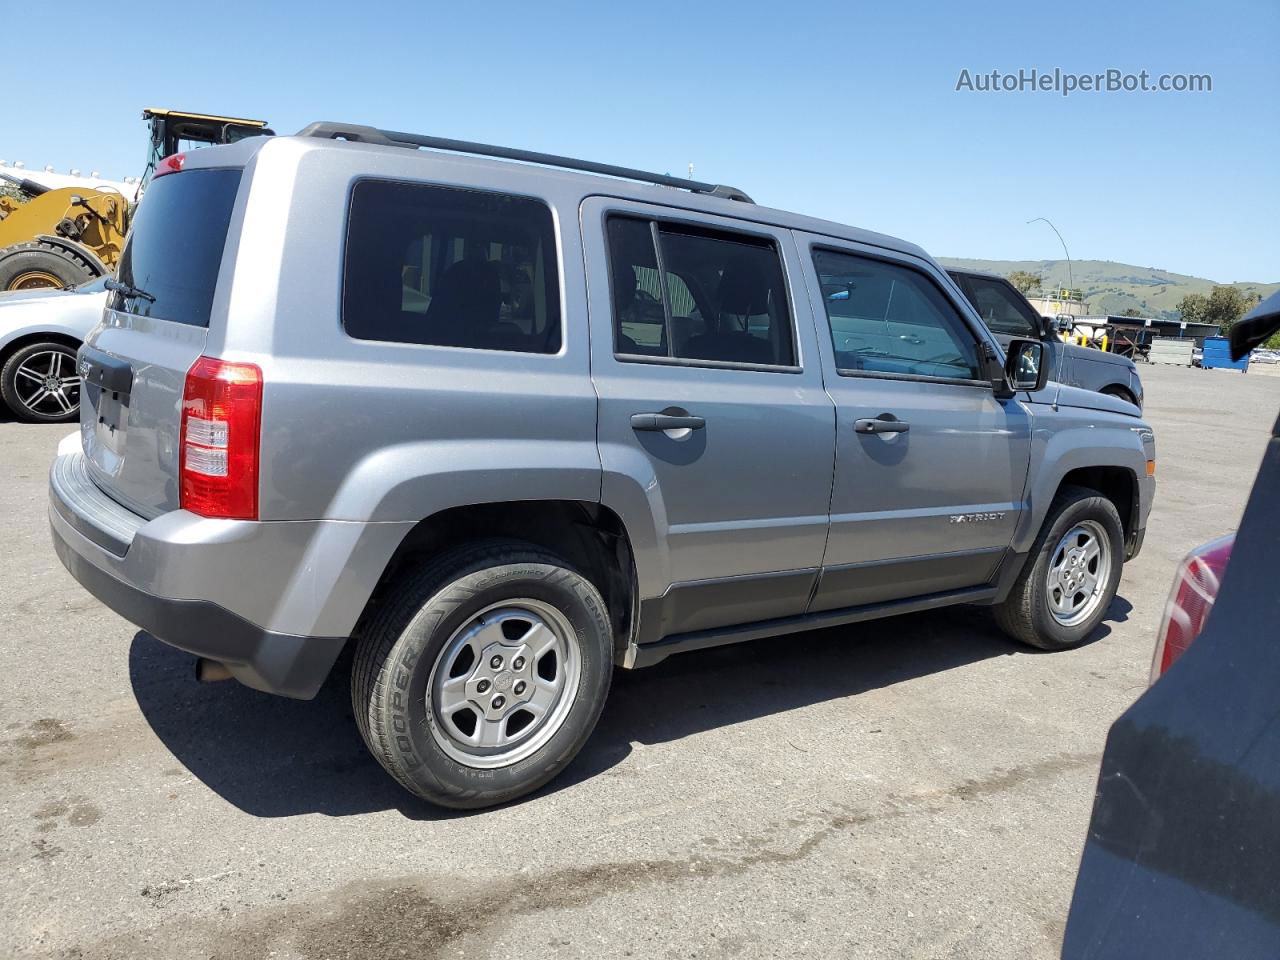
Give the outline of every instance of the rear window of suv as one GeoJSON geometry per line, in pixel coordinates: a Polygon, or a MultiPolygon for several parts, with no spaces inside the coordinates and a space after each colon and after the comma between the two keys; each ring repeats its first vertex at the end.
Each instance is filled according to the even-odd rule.
{"type": "Polygon", "coordinates": [[[147,296],[113,295],[113,307],[136,314],[202,327],[207,327],[236,194],[241,180],[240,168],[188,170],[153,179],[138,207],[118,269],[118,280],[147,296]]]}
{"type": "Polygon", "coordinates": [[[483,191],[390,181],[362,180],[353,189],[345,257],[342,318],[347,334],[358,339],[533,353],[557,353],[561,344],[561,321],[553,222],[549,206],[537,200],[483,191]]]}

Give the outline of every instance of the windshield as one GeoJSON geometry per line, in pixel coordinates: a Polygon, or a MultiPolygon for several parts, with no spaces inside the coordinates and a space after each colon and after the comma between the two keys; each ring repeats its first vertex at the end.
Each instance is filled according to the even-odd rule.
{"type": "Polygon", "coordinates": [[[962,284],[969,294],[969,298],[989,329],[998,334],[1038,339],[1040,335],[1041,321],[1026,299],[1007,283],[999,279],[965,275],[962,284]]]}

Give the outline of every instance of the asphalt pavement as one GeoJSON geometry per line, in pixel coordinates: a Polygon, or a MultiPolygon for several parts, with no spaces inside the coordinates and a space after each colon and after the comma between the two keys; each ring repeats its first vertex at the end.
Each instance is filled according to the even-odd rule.
{"type": "Polygon", "coordinates": [[[1125,569],[1119,595],[1097,640],[1075,651],[1044,655],[1008,643],[981,608],[957,608],[678,656],[646,671],[619,672],[599,729],[564,777],[522,803],[469,815],[437,810],[405,794],[366,753],[352,720],[345,676],[334,677],[314,702],[284,701],[228,683],[197,685],[190,658],[141,634],[78,587],[51,552],[46,519],[46,468],[68,428],[0,422],[0,528],[7,534],[0,583],[0,956],[64,958],[193,958],[676,957],[1056,958],[1107,728],[1145,687],[1155,634],[1176,562],[1188,549],[1237,525],[1280,402],[1280,377],[1143,366],[1148,418],[1157,433],[1159,487],[1143,554],[1125,569]]]}

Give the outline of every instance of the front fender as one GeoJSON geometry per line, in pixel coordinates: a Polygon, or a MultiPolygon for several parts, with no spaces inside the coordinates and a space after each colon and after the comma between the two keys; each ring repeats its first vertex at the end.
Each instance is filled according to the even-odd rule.
{"type": "Polygon", "coordinates": [[[1029,504],[1011,546],[1016,553],[1028,552],[1043,523],[1054,498],[1065,477],[1074,470],[1095,467],[1119,467],[1131,473],[1139,494],[1137,525],[1142,527],[1150,507],[1149,493],[1144,497],[1147,461],[1150,457],[1144,438],[1152,433],[1142,420],[1124,414],[1062,406],[1057,408],[1042,404],[1030,404],[1033,420],[1029,504]]]}

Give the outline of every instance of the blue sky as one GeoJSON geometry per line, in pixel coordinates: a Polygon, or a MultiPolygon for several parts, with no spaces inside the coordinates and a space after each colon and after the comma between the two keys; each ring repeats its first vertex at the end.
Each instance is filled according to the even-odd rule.
{"type": "Polygon", "coordinates": [[[10,38],[0,65],[8,96],[0,136],[0,158],[120,176],[139,173],[145,152],[141,107],[165,106],[268,119],[278,132],[290,132],[315,119],[331,119],[513,145],[680,174],[692,160],[696,177],[740,185],[760,202],[902,236],[938,255],[1030,260],[1061,257],[1057,237],[1032,217],[1052,218],[1077,259],[1111,259],[1226,280],[1280,281],[1280,2],[996,4],[982,6],[889,2],[756,3],[740,2],[556,3],[310,2],[119,3],[107,15],[100,3],[67,0],[39,5],[40,36],[81,36],[70,61],[43,43],[10,38]],[[956,93],[959,74],[1034,68],[1085,73],[1106,70],[1212,74],[1212,93],[956,93]],[[24,108],[21,90],[57,91],[24,108]]]}

